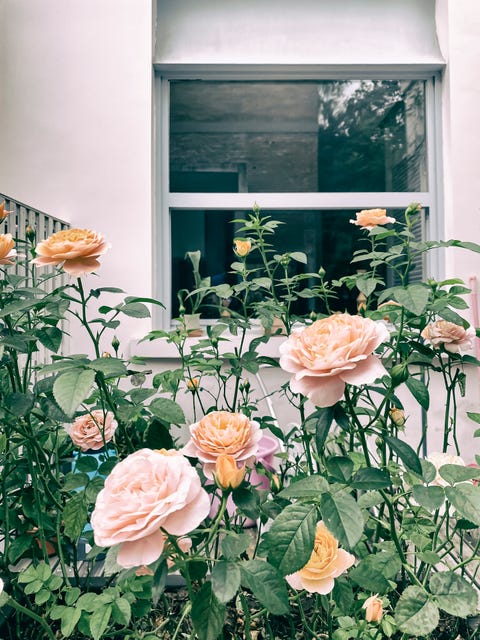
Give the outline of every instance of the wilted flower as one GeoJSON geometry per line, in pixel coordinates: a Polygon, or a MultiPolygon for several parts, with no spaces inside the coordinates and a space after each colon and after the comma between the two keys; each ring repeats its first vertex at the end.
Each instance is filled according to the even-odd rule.
{"type": "Polygon", "coordinates": [[[235,239],[234,242],[234,250],[238,257],[244,257],[248,255],[251,250],[252,244],[251,240],[247,240],[235,239]]]}
{"type": "Polygon", "coordinates": [[[334,587],[334,580],[354,564],[355,559],[353,555],[338,547],[338,541],[328,530],[321,520],[317,525],[313,551],[307,564],[296,573],[286,576],[287,582],[294,588],[298,590],[304,589],[310,592],[325,595],[331,592],[334,587]]]}
{"type": "Polygon", "coordinates": [[[73,276],[78,276],[95,271],[100,265],[97,258],[108,250],[111,245],[105,241],[103,235],[91,230],[74,228],[57,232],[38,244],[36,248],[37,257],[31,262],[39,266],[54,265],[62,264],[65,272],[73,276]]]}
{"type": "Polygon", "coordinates": [[[15,242],[13,239],[12,234],[8,233],[6,234],[0,234],[0,265],[8,265],[13,264],[15,258],[17,254],[15,247],[15,242]]]}
{"type": "Polygon", "coordinates": [[[456,353],[473,348],[473,340],[475,336],[475,331],[471,326],[467,329],[454,323],[444,320],[439,320],[426,326],[421,333],[421,336],[435,348],[439,348],[442,344],[447,352],[456,353]]]}
{"type": "Polygon", "coordinates": [[[216,483],[222,490],[226,491],[236,489],[243,481],[246,471],[246,465],[244,464],[240,467],[237,466],[237,462],[233,456],[226,454],[221,454],[216,459],[214,475],[216,483]]]}
{"type": "Polygon", "coordinates": [[[382,619],[383,615],[383,603],[380,597],[376,594],[366,599],[362,607],[365,611],[365,617],[368,622],[378,622],[382,619]]]}
{"type": "Polygon", "coordinates": [[[209,515],[210,501],[207,492],[202,488],[199,475],[186,458],[177,451],[141,449],[130,455],[116,465],[105,481],[105,485],[98,495],[91,519],[96,544],[105,547],[120,544],[117,563],[126,568],[150,564],[161,556],[165,543],[164,529],[170,535],[184,536],[198,526],[209,515]]]}
{"type": "Polygon", "coordinates": [[[117,427],[117,423],[112,412],[105,412],[102,410],[94,410],[79,417],[71,424],[66,429],[74,444],[79,447],[82,451],[93,450],[99,450],[107,443],[111,441],[117,427]]]}
{"type": "Polygon", "coordinates": [[[258,451],[258,442],[262,436],[259,424],[240,413],[224,411],[215,411],[208,414],[198,422],[190,426],[191,438],[183,449],[183,455],[198,458],[203,464],[204,473],[209,479],[213,479],[217,458],[222,454],[227,454],[231,456],[239,463],[249,463],[253,461],[258,451]]]}
{"type": "Polygon", "coordinates": [[[385,325],[360,316],[352,316],[348,314],[335,314],[329,317],[321,319],[302,329],[294,330],[287,340],[280,345],[280,365],[284,370],[294,374],[290,382],[290,389],[295,393],[301,393],[306,396],[317,406],[326,407],[334,405],[343,395],[346,383],[360,385],[373,382],[377,378],[385,375],[386,371],[378,358],[371,354],[380,344],[388,339],[389,333],[385,325]]]}
{"type": "Polygon", "coordinates": [[[350,223],[354,224],[363,228],[370,230],[379,225],[384,225],[388,223],[395,223],[396,219],[386,215],[386,210],[377,208],[375,209],[363,210],[356,213],[356,220],[350,219],[350,223]]]}

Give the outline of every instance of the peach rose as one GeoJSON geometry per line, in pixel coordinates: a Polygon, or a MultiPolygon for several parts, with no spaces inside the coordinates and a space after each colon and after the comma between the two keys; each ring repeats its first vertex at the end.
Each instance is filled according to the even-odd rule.
{"type": "Polygon", "coordinates": [[[114,418],[114,414],[110,412],[105,413],[101,410],[94,410],[79,417],[71,424],[66,429],[74,444],[79,447],[82,451],[93,450],[99,450],[107,443],[111,441],[118,425],[114,418]]]}
{"type": "Polygon", "coordinates": [[[396,219],[386,215],[386,210],[377,208],[375,209],[363,210],[356,213],[356,220],[350,219],[350,223],[354,224],[363,228],[370,230],[379,225],[384,225],[388,223],[395,223],[396,219]]]}
{"type": "Polygon", "coordinates": [[[9,214],[13,213],[13,210],[6,210],[5,207],[5,201],[3,201],[0,205],[0,221],[3,221],[9,214]]]}
{"type": "Polygon", "coordinates": [[[383,603],[377,594],[376,594],[366,599],[362,607],[365,611],[365,617],[367,622],[378,622],[382,619],[383,615],[383,603]]]}
{"type": "Polygon", "coordinates": [[[239,468],[235,459],[233,456],[226,454],[220,454],[216,459],[214,476],[217,486],[226,491],[237,488],[243,481],[246,471],[246,465],[244,464],[239,468]]]}
{"type": "Polygon", "coordinates": [[[387,374],[385,369],[378,358],[372,355],[373,351],[390,336],[385,324],[366,318],[344,314],[335,314],[329,317],[321,319],[302,329],[294,330],[287,340],[280,345],[280,365],[285,371],[295,374],[290,382],[290,389],[295,393],[301,393],[306,396],[318,407],[330,407],[342,398],[346,383],[360,385],[373,382],[377,378],[387,374]]]}
{"type": "Polygon", "coordinates": [[[445,320],[439,320],[426,326],[421,333],[421,336],[435,348],[439,348],[443,345],[446,351],[453,353],[457,353],[464,350],[472,349],[475,335],[474,329],[470,327],[466,330],[461,326],[445,320]]]}
{"type": "Polygon", "coordinates": [[[437,472],[435,479],[433,480],[431,484],[443,487],[447,487],[449,483],[441,477],[439,471],[442,466],[449,464],[462,466],[466,466],[464,460],[458,456],[440,452],[433,452],[427,456],[426,460],[433,464],[437,472]]]}
{"type": "Polygon", "coordinates": [[[0,234],[0,265],[9,265],[14,263],[14,259],[17,254],[15,247],[14,249],[15,243],[13,239],[12,234],[9,233],[5,234],[0,234]]]}
{"type": "Polygon", "coordinates": [[[195,529],[208,515],[210,508],[209,496],[202,487],[198,473],[181,453],[176,451],[141,449],[130,455],[115,466],[98,495],[91,519],[96,544],[103,547],[120,544],[117,559],[118,564],[126,568],[150,564],[160,557],[165,545],[165,535],[162,530],[172,535],[183,536],[195,529]]]}
{"type": "Polygon", "coordinates": [[[296,573],[286,576],[287,582],[295,589],[300,590],[304,589],[311,593],[326,595],[334,589],[334,579],[351,567],[355,560],[354,556],[344,550],[338,548],[338,541],[328,530],[321,520],[317,525],[313,550],[310,558],[306,565],[296,573]]]}
{"type": "Polygon", "coordinates": [[[252,245],[251,240],[246,240],[234,239],[234,250],[237,256],[241,257],[245,257],[250,253],[252,245]]]}
{"type": "Polygon", "coordinates": [[[253,461],[258,451],[258,443],[262,436],[259,424],[242,414],[224,411],[215,411],[208,414],[198,422],[190,426],[191,438],[182,451],[184,455],[198,458],[203,464],[204,472],[208,479],[212,479],[217,459],[221,454],[227,454],[233,457],[237,463],[249,463],[253,461]]]}
{"type": "Polygon", "coordinates": [[[111,245],[105,241],[103,235],[90,230],[74,228],[57,232],[38,244],[36,248],[37,257],[31,262],[39,266],[63,264],[64,271],[70,275],[77,277],[95,271],[100,265],[97,258],[108,250],[111,245]]]}

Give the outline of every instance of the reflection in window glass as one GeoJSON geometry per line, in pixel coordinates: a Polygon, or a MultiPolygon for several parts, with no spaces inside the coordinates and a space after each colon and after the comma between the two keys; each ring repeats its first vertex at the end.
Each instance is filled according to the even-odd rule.
{"type": "Polygon", "coordinates": [[[353,80],[349,81],[267,82],[172,81],[170,111],[170,192],[288,192],[427,191],[425,112],[425,82],[418,80],[391,81],[379,80],[353,80]]]}
{"type": "MultiPolygon", "coordinates": [[[[317,272],[322,266],[326,272],[326,279],[330,281],[352,274],[363,267],[361,263],[349,264],[355,250],[369,246],[364,231],[348,222],[355,217],[355,210],[313,210],[309,211],[262,211],[262,216],[268,216],[283,223],[269,239],[276,253],[302,251],[307,254],[309,264],[293,263],[298,273],[317,272]]],[[[177,291],[181,289],[194,289],[190,263],[184,258],[187,251],[200,250],[202,255],[200,266],[202,277],[210,276],[213,285],[225,283],[234,284],[236,275],[230,272],[230,264],[236,260],[232,247],[238,225],[234,220],[247,217],[247,212],[227,211],[174,210],[171,215],[172,249],[172,307],[173,317],[178,315],[177,291]]],[[[358,291],[351,292],[344,286],[339,290],[338,299],[332,303],[332,310],[356,312],[356,299],[358,291]]],[[[315,300],[309,299],[297,302],[293,313],[303,314],[313,311],[324,311],[315,300]]],[[[380,270],[378,275],[383,278],[388,286],[398,284],[394,273],[380,270]]],[[[202,318],[217,317],[219,310],[207,303],[202,309],[202,318]]],[[[410,275],[411,281],[421,276],[422,265],[420,260],[410,275]]],[[[260,267],[256,262],[256,252],[252,251],[248,258],[249,268],[260,267]]],[[[422,225],[420,217],[414,232],[419,241],[422,237],[422,225]]],[[[403,220],[403,211],[393,211],[387,212],[399,221],[403,220]]],[[[306,281],[305,286],[310,286],[315,283],[306,281]]]]}

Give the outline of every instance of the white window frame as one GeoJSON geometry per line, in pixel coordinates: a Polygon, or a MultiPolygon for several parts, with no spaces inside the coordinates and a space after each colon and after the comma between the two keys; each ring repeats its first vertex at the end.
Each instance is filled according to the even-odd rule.
{"type": "MultiPolygon", "coordinates": [[[[391,67],[379,66],[324,67],[313,65],[278,66],[274,65],[251,65],[242,67],[225,65],[202,65],[200,69],[195,65],[157,65],[155,74],[154,199],[153,234],[153,276],[154,296],[165,304],[165,309],[154,311],[153,322],[154,328],[169,329],[171,324],[171,237],[170,214],[171,209],[251,210],[255,201],[263,210],[315,210],[384,208],[389,209],[404,209],[412,202],[419,202],[430,212],[425,221],[424,232],[426,239],[441,239],[444,226],[443,207],[441,124],[441,67],[428,65],[391,67]],[[170,81],[181,80],[221,80],[225,81],[272,80],[351,80],[372,79],[395,80],[425,80],[425,110],[428,190],[421,192],[332,192],[254,193],[169,193],[169,135],[170,81]]],[[[429,254],[425,267],[428,276],[439,280],[444,277],[443,253],[439,250],[429,254]]]]}

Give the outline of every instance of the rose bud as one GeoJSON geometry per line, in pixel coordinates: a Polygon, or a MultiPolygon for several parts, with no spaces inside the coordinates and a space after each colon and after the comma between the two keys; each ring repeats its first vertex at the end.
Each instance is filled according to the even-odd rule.
{"type": "Polygon", "coordinates": [[[234,457],[227,454],[220,454],[216,460],[214,476],[217,486],[224,491],[227,491],[235,489],[241,484],[245,476],[246,470],[246,465],[244,464],[239,468],[234,457]]]}

